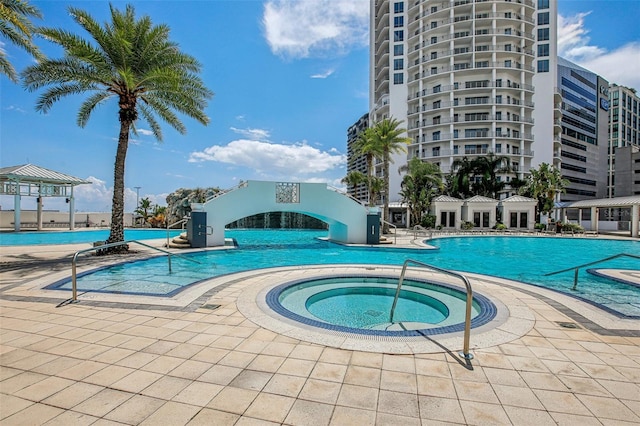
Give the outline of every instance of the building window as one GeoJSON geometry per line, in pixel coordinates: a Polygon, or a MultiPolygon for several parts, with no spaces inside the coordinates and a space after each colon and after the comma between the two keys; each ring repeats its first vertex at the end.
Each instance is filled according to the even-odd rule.
{"type": "Polygon", "coordinates": [[[404,11],[404,2],[395,2],[394,5],[394,13],[403,13],[404,11]]]}
{"type": "Polygon", "coordinates": [[[549,72],[549,60],[539,60],[538,63],[537,71],[541,73],[544,72],[549,72]]]}
{"type": "Polygon", "coordinates": [[[404,32],[401,30],[398,30],[394,31],[394,40],[395,42],[399,42],[404,41],[404,32]]]}
{"type": "Polygon", "coordinates": [[[538,31],[538,41],[544,41],[549,40],[549,28],[539,28],[538,31]]]}
{"type": "Polygon", "coordinates": [[[394,70],[402,70],[403,68],[403,59],[394,59],[394,70]]]}
{"type": "Polygon", "coordinates": [[[432,23],[431,21],[430,28],[433,29],[437,28],[437,21],[433,21],[432,23]]]}
{"type": "Polygon", "coordinates": [[[549,56],[549,44],[539,44],[538,47],[538,57],[545,57],[549,56]]]}
{"type": "Polygon", "coordinates": [[[440,140],[441,132],[439,131],[437,131],[432,133],[432,141],[438,141],[440,140]]]}
{"type": "Polygon", "coordinates": [[[403,73],[394,73],[394,84],[403,84],[403,73]]]}
{"type": "Polygon", "coordinates": [[[538,9],[548,9],[549,7],[549,0],[538,0],[538,9]]]}
{"type": "Polygon", "coordinates": [[[403,27],[404,23],[404,17],[402,16],[397,16],[395,17],[394,18],[394,27],[398,28],[399,27],[403,27]]]}
{"type": "Polygon", "coordinates": [[[404,52],[403,45],[401,44],[397,45],[394,45],[394,56],[400,56],[404,54],[404,52]]]}
{"type": "Polygon", "coordinates": [[[435,36],[433,37],[431,37],[431,39],[430,43],[433,44],[437,43],[437,37],[435,36]]]}
{"type": "Polygon", "coordinates": [[[437,157],[440,156],[440,147],[433,147],[432,150],[432,155],[433,157],[437,157]]]}
{"type": "Polygon", "coordinates": [[[538,13],[538,25],[549,25],[550,22],[549,17],[549,12],[540,12],[542,13],[538,13]]]}
{"type": "Polygon", "coordinates": [[[437,52],[431,52],[431,59],[433,60],[437,59],[437,52]]]}

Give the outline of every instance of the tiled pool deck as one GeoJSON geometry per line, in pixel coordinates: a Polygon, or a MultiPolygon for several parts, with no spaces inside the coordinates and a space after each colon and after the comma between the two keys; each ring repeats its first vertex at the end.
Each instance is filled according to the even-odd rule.
{"type": "MultiPolygon", "coordinates": [[[[369,340],[306,330],[263,312],[255,298],[276,282],[337,272],[338,268],[287,268],[238,274],[199,285],[170,300],[130,296],[83,294],[78,304],[61,304],[68,294],[41,290],[42,285],[70,272],[70,254],[86,245],[1,248],[0,317],[0,424],[67,425],[150,424],[265,425],[272,424],[317,425],[509,424],[520,425],[619,425],[640,423],[640,321],[622,320],[566,296],[513,282],[471,275],[473,288],[502,306],[494,326],[471,331],[471,348],[475,358],[467,363],[456,355],[462,347],[460,334],[416,341],[369,340]]],[[[362,272],[363,268],[339,268],[340,272],[362,272]]],[[[410,239],[399,239],[398,244],[411,244],[410,239]]]]}

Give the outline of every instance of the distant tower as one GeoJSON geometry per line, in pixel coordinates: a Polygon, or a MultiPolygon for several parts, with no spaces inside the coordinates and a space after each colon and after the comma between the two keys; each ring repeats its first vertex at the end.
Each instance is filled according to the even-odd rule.
{"type": "MultiPolygon", "coordinates": [[[[635,89],[617,85],[612,83],[609,87],[609,100],[608,104],[609,110],[609,145],[610,147],[608,155],[608,181],[607,196],[611,197],[623,195],[624,194],[616,194],[616,187],[621,188],[614,179],[616,166],[615,162],[616,149],[632,145],[640,146],[640,98],[635,89]]],[[[629,152],[636,152],[639,150],[629,150],[629,152]]]]}
{"type": "MultiPolygon", "coordinates": [[[[366,175],[368,173],[366,159],[364,156],[358,156],[354,154],[354,145],[358,138],[361,132],[368,128],[369,122],[369,115],[367,112],[355,122],[347,131],[347,173],[354,171],[358,171],[366,175]]],[[[368,204],[368,190],[365,184],[360,184],[358,185],[348,185],[347,190],[348,194],[357,199],[368,204]]]]}

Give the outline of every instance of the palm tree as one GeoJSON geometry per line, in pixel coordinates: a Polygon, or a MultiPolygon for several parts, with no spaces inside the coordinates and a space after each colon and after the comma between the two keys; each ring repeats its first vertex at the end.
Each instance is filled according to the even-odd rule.
{"type": "Polygon", "coordinates": [[[149,211],[152,207],[152,205],[151,200],[147,197],[140,199],[138,207],[135,211],[138,215],[142,217],[144,223],[148,223],[149,218],[150,216],[149,211]]]}
{"type": "Polygon", "coordinates": [[[383,217],[385,221],[383,225],[383,233],[388,233],[389,212],[389,164],[393,162],[390,155],[406,151],[406,145],[411,142],[411,138],[400,136],[407,131],[406,129],[398,127],[403,123],[393,118],[386,118],[376,123],[371,129],[370,136],[372,145],[376,147],[375,151],[381,155],[377,157],[381,157],[383,165],[383,194],[384,200],[383,217]]]}
{"type": "Polygon", "coordinates": [[[538,169],[531,169],[527,186],[524,188],[523,193],[538,200],[537,208],[539,213],[549,213],[554,207],[555,200],[557,195],[566,191],[566,188],[570,182],[562,177],[560,170],[547,163],[541,163],[538,169]]]}
{"type": "Polygon", "coordinates": [[[461,159],[456,159],[452,164],[452,170],[456,170],[451,174],[451,178],[447,180],[450,182],[450,188],[448,190],[451,196],[463,198],[467,198],[472,194],[471,183],[475,167],[472,161],[466,156],[461,159]]]}
{"type": "MultiPolygon", "coordinates": [[[[379,146],[375,142],[372,128],[367,128],[358,135],[358,137],[353,146],[354,157],[364,156],[366,161],[367,169],[366,180],[366,184],[368,191],[368,200],[369,206],[375,206],[377,197],[373,187],[377,186],[374,182],[375,179],[373,163],[375,158],[382,156],[383,153],[379,146]]],[[[360,179],[357,175],[350,178],[346,177],[350,179],[360,179]]],[[[363,180],[357,183],[365,183],[363,180]]]]}
{"type": "MultiPolygon", "coordinates": [[[[13,44],[21,48],[36,58],[41,59],[42,55],[38,48],[33,44],[32,39],[35,29],[29,18],[42,18],[40,11],[34,6],[30,5],[27,0],[0,0],[0,36],[8,40],[13,44]]],[[[18,75],[14,68],[7,58],[7,55],[4,49],[0,48],[0,72],[14,82],[18,82],[18,75]]]]}
{"type": "Polygon", "coordinates": [[[493,153],[489,153],[488,155],[476,158],[472,162],[474,166],[474,175],[480,177],[479,181],[472,185],[475,194],[497,199],[500,192],[506,187],[506,181],[498,180],[496,175],[510,172],[512,170],[508,165],[508,158],[503,156],[497,156],[493,153]]]}
{"type": "MultiPolygon", "coordinates": [[[[165,25],[154,25],[148,15],[136,20],[134,7],[128,4],[123,12],[110,5],[111,21],[101,26],[88,12],[69,6],[70,15],[89,35],[92,39],[86,40],[65,30],[52,28],[39,29],[38,33],[64,49],[64,57],[60,59],[47,59],[27,68],[23,73],[24,84],[31,91],[44,87],[49,87],[39,98],[36,105],[36,110],[46,113],[56,101],[66,96],[85,93],[89,94],[80,107],[77,117],[77,125],[84,127],[96,107],[111,98],[117,98],[120,127],[114,169],[114,182],[111,229],[107,243],[124,241],[124,182],[125,164],[130,132],[136,133],[136,123],[140,117],[149,125],[156,139],[162,142],[162,132],[156,117],[160,118],[183,135],[187,130],[174,111],[177,111],[206,125],[210,122],[204,111],[208,101],[213,95],[198,76],[200,65],[195,58],[181,52],[177,44],[169,40],[169,27],[165,25]]],[[[127,250],[126,246],[122,246],[114,251],[127,250]]]]}
{"type": "Polygon", "coordinates": [[[412,157],[406,165],[399,168],[399,173],[406,172],[401,184],[401,190],[400,194],[404,202],[408,204],[411,216],[410,223],[417,224],[421,223],[423,215],[427,212],[433,196],[442,190],[443,186],[442,177],[442,173],[437,165],[423,162],[417,157],[412,157]]]}

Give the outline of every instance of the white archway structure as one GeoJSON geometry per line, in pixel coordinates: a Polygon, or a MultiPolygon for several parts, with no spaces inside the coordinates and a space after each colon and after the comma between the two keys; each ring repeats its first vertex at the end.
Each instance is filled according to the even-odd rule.
{"type": "Polygon", "coordinates": [[[298,183],[263,181],[248,181],[231,190],[221,193],[204,203],[201,210],[207,213],[207,225],[209,232],[207,236],[207,246],[222,246],[225,242],[225,225],[239,219],[256,214],[277,211],[302,213],[323,221],[329,225],[329,239],[338,242],[354,244],[365,244],[367,240],[367,221],[368,209],[358,201],[323,184],[317,183],[298,183]]]}

